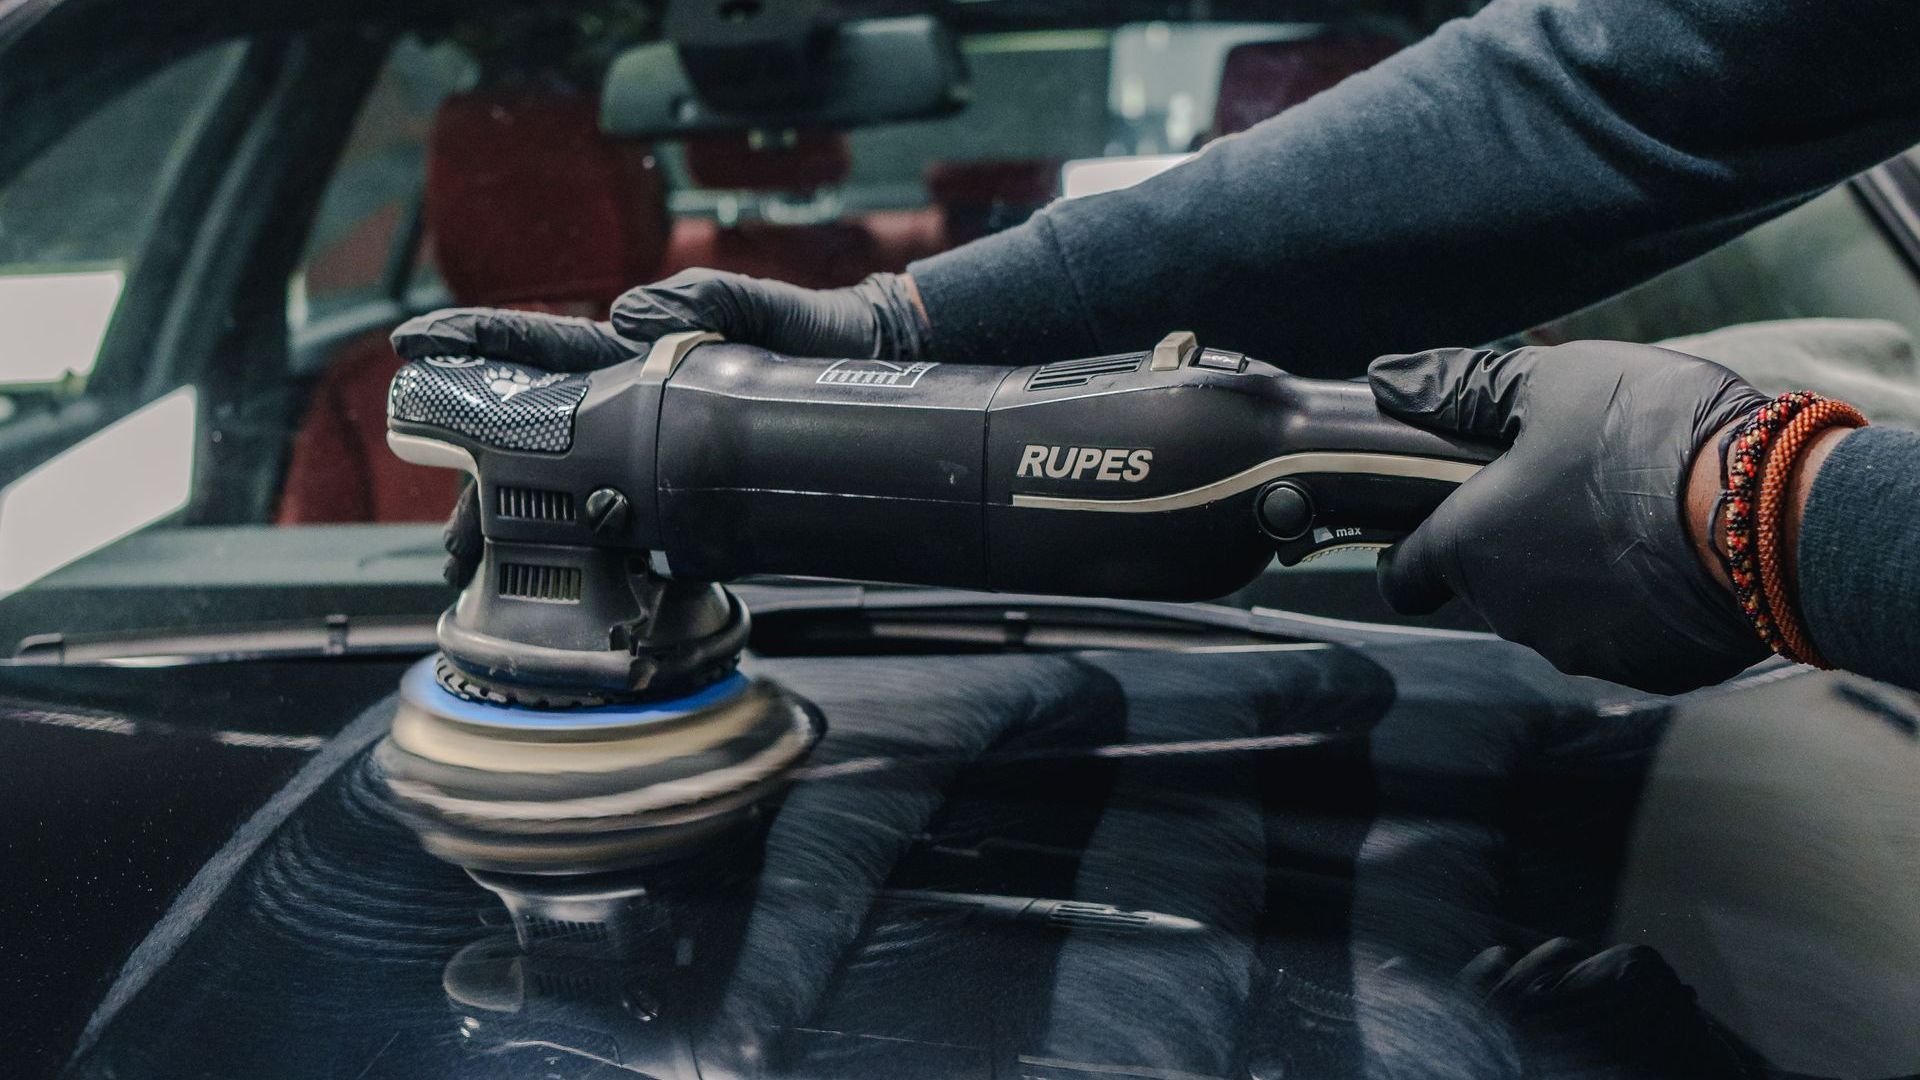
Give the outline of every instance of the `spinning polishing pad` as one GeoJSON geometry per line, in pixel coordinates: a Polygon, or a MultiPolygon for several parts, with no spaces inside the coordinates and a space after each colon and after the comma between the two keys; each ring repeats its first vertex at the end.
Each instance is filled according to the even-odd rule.
{"type": "Polygon", "coordinates": [[[733,674],[684,698],[547,711],[472,701],[450,692],[435,675],[435,658],[427,658],[405,675],[391,734],[374,750],[396,810],[418,832],[429,852],[468,868],[529,873],[573,873],[668,861],[732,831],[783,789],[789,772],[808,752],[825,728],[815,709],[773,683],[733,674]]]}

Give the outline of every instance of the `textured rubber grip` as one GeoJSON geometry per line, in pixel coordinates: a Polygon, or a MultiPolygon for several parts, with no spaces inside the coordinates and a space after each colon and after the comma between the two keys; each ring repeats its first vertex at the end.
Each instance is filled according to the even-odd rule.
{"type": "Polygon", "coordinates": [[[469,357],[431,357],[409,362],[396,375],[389,390],[388,419],[439,428],[485,446],[501,450],[564,453],[571,449],[576,411],[587,394],[587,375],[555,373],[512,363],[469,357]]]}

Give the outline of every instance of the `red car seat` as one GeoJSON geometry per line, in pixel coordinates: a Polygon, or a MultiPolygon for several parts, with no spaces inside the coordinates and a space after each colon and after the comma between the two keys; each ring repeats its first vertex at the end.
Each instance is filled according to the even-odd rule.
{"type": "Polygon", "coordinates": [[[1402,47],[1399,41],[1377,34],[1340,32],[1303,40],[1245,43],[1231,48],[1225,59],[1210,138],[1239,132],[1306,100],[1392,55],[1402,47]]]}
{"type": "MultiPolygon", "coordinates": [[[[429,138],[424,213],[441,274],[457,304],[495,306],[602,317],[619,292],[652,276],[668,236],[664,185],[647,145],[609,139],[598,130],[596,100],[588,95],[532,91],[491,91],[457,95],[442,103],[429,138]]],[[[438,521],[451,510],[462,481],[452,471],[411,466],[395,458],[384,443],[387,386],[400,363],[383,333],[362,337],[345,346],[321,378],[297,433],[277,519],[281,523],[438,521]]]]}
{"type": "Polygon", "coordinates": [[[924,173],[928,194],[941,213],[941,230],[946,246],[956,246],[1019,223],[1050,201],[1057,191],[1061,160],[985,159],[931,163],[924,173]]]}
{"type": "MultiPolygon", "coordinates": [[[[908,212],[865,215],[817,224],[786,225],[755,219],[725,226],[706,218],[677,219],[668,249],[657,276],[665,277],[686,268],[705,267],[782,280],[807,287],[824,288],[853,284],[876,270],[902,271],[908,262],[941,249],[937,217],[931,214],[908,212]]],[[[684,144],[686,166],[691,179],[703,189],[803,196],[844,182],[852,166],[846,135],[828,131],[802,131],[784,145],[756,145],[744,132],[689,137],[684,144]]]]}

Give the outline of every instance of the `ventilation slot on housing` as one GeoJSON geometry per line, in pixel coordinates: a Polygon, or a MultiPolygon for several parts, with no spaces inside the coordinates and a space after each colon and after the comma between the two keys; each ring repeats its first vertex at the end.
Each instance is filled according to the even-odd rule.
{"type": "Polygon", "coordinates": [[[571,567],[516,563],[502,563],[499,568],[499,595],[503,597],[551,603],[579,603],[583,578],[579,569],[571,567]]]}
{"type": "Polygon", "coordinates": [[[1128,934],[1139,932],[1151,923],[1150,917],[1142,913],[1125,911],[1106,905],[1069,901],[1061,903],[1045,916],[1049,924],[1066,929],[1128,934]]]}
{"type": "Polygon", "coordinates": [[[549,942],[565,941],[595,943],[606,943],[610,937],[606,924],[573,920],[559,920],[530,915],[521,920],[519,928],[528,941],[549,942]]]}
{"type": "Polygon", "coordinates": [[[1041,366],[1030,378],[1025,389],[1033,391],[1083,386],[1097,376],[1132,373],[1138,369],[1144,358],[1143,353],[1057,362],[1041,366]]]}
{"type": "Polygon", "coordinates": [[[537,489],[503,486],[497,489],[496,511],[499,517],[536,521],[569,522],[574,520],[574,502],[572,493],[537,489]]]}

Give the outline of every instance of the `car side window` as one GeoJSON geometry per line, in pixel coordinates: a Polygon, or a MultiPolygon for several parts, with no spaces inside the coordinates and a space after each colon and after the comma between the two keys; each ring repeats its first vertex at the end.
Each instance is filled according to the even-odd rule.
{"type": "Polygon", "coordinates": [[[289,327],[296,337],[328,334],[329,324],[360,311],[375,319],[369,307],[402,299],[410,279],[409,269],[420,240],[419,217],[424,178],[427,137],[436,108],[445,97],[471,84],[476,73],[472,59],[452,44],[427,45],[409,36],[397,42],[382,72],[367,95],[322,196],[301,261],[289,282],[289,327]]]}
{"type": "Polygon", "coordinates": [[[1769,394],[1807,388],[1860,404],[1872,421],[1920,426],[1920,277],[1900,238],[1912,233],[1912,193],[1889,186],[1878,205],[1862,188],[1885,180],[1885,166],[1831,191],[1709,253],[1608,300],[1528,332],[1523,339],[1547,344],[1580,339],[1616,339],[1660,344],[1721,363],[1769,394]]]}
{"type": "Polygon", "coordinates": [[[1889,321],[1920,341],[1920,279],[1856,192],[1843,185],[1703,256],[1599,304],[1549,324],[1544,330],[1554,339],[1611,338],[1649,342],[1710,331],[1730,325],[1789,319],[1864,319],[1889,321]]]}
{"type": "Polygon", "coordinates": [[[243,45],[228,42],[197,51],[148,74],[81,120],[0,185],[0,327],[0,424],[52,407],[83,393],[127,274],[158,214],[170,171],[187,150],[201,120],[218,95],[222,75],[243,45]]]}

